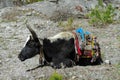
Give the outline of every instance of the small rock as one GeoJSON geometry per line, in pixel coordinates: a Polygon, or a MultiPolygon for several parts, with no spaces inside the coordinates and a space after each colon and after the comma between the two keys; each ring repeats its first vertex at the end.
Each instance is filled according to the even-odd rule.
{"type": "Polygon", "coordinates": [[[43,78],[46,76],[43,74],[38,77],[43,78]]]}
{"type": "Polygon", "coordinates": [[[0,64],[2,64],[2,61],[0,59],[0,64]]]}
{"type": "Polygon", "coordinates": [[[31,16],[33,14],[30,12],[25,15],[27,16],[31,16]]]}
{"type": "Polygon", "coordinates": [[[11,60],[9,59],[8,57],[5,61],[7,62],[11,60]]]}
{"type": "Polygon", "coordinates": [[[104,63],[107,64],[111,65],[111,61],[109,60],[105,60],[104,63]]]}
{"type": "Polygon", "coordinates": [[[70,80],[76,80],[77,76],[72,76],[72,79],[70,80]]]}

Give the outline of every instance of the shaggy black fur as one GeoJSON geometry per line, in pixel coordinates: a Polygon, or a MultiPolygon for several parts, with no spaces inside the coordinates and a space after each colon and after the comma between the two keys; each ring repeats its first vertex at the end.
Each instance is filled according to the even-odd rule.
{"type": "Polygon", "coordinates": [[[61,63],[62,65],[63,63],[63,67],[69,67],[73,66],[73,64],[75,61],[75,54],[76,56],[75,52],[74,43],[74,39],[72,38],[68,40],[62,39],[58,39],[54,42],[51,43],[49,39],[44,39],[43,42],[43,50],[45,58],[48,62],[53,62],[52,66],[56,68],[61,68],[62,67],[61,63]]]}

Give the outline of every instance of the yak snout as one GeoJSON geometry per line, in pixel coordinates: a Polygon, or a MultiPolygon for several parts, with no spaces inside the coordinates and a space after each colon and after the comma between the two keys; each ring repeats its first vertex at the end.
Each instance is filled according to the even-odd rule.
{"type": "Polygon", "coordinates": [[[26,60],[26,57],[24,55],[25,50],[24,47],[18,56],[19,60],[24,61],[26,60]]]}

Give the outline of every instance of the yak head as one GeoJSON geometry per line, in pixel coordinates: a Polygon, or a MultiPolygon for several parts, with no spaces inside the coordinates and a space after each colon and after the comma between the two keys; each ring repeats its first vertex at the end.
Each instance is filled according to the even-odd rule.
{"type": "Polygon", "coordinates": [[[33,29],[27,25],[28,30],[29,30],[32,35],[33,36],[29,36],[28,40],[27,40],[25,45],[18,56],[18,57],[21,61],[25,61],[25,60],[33,57],[38,54],[40,54],[40,49],[42,46],[40,43],[40,42],[37,35],[33,29]]]}

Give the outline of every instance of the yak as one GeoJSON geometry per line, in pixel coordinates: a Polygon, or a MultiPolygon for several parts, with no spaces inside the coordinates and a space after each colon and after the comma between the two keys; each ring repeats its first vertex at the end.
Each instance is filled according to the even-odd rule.
{"type": "MultiPolygon", "coordinates": [[[[75,35],[71,32],[67,31],[65,32],[61,32],[54,36],[42,39],[38,38],[37,34],[35,32],[31,27],[27,25],[28,30],[29,30],[32,35],[28,38],[25,45],[18,56],[18,57],[21,61],[25,61],[27,59],[34,57],[36,55],[40,55],[40,57],[39,61],[41,65],[46,65],[48,64],[54,68],[71,67],[75,65],[87,65],[88,63],[91,64],[100,64],[101,62],[101,55],[99,52],[95,58],[94,56],[95,61],[94,62],[90,62],[92,61],[90,60],[94,58],[82,58],[81,56],[77,57],[79,56],[76,54],[75,43],[75,35]]],[[[99,46],[97,45],[99,50],[100,50],[99,46]]],[[[81,51],[84,52],[84,50],[81,51]]]]}

